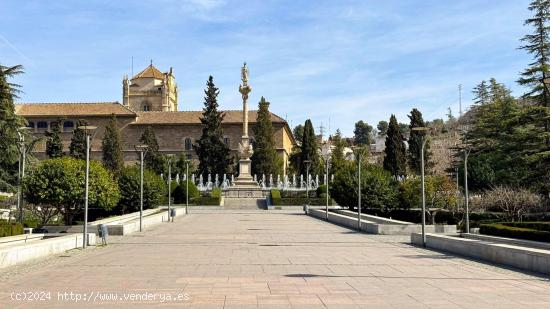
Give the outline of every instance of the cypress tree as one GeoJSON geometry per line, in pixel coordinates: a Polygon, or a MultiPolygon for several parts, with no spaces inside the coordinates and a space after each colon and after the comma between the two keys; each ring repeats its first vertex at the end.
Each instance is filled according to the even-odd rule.
{"type": "Polygon", "coordinates": [[[385,155],[383,163],[383,167],[392,174],[395,178],[402,177],[406,176],[406,152],[402,134],[398,123],[395,116],[392,114],[390,118],[386,139],[385,144],[385,155]]]}
{"type": "Polygon", "coordinates": [[[252,162],[252,174],[260,175],[279,174],[282,172],[278,165],[278,158],[275,147],[273,125],[272,127],[271,115],[269,111],[269,102],[267,102],[263,96],[259,103],[259,109],[256,124],[253,128],[255,141],[254,146],[254,152],[251,158],[252,162]]]}
{"type": "Polygon", "coordinates": [[[140,139],[141,143],[148,146],[147,151],[144,157],[144,165],[149,169],[153,171],[157,174],[164,173],[165,169],[165,164],[163,156],[159,152],[159,146],[153,129],[151,126],[147,126],[140,139]]]}
{"type": "Polygon", "coordinates": [[[203,175],[210,174],[214,175],[217,174],[221,175],[228,172],[232,160],[230,156],[230,149],[223,142],[223,133],[222,124],[225,114],[218,109],[217,97],[220,91],[215,86],[212,75],[208,77],[207,86],[205,90],[205,98],[202,118],[200,119],[203,127],[201,136],[194,147],[199,159],[199,163],[198,172],[203,175]]]}
{"type": "Polygon", "coordinates": [[[120,134],[118,130],[116,116],[112,114],[108,124],[106,127],[102,142],[103,163],[106,167],[112,171],[114,175],[119,175],[124,165],[123,156],[121,146],[121,138],[120,134]]]}
{"type": "Polygon", "coordinates": [[[320,159],[319,161],[318,147],[314,130],[312,123],[310,119],[305,121],[301,148],[300,167],[300,173],[306,176],[307,170],[307,165],[304,161],[309,160],[310,162],[310,166],[309,173],[314,175],[319,173],[320,159]]]}
{"type": "MultiPolygon", "coordinates": [[[[410,137],[408,143],[408,161],[410,169],[416,174],[419,175],[421,174],[421,161],[422,141],[426,136],[426,132],[421,132],[413,130],[413,128],[418,127],[425,127],[426,125],[423,119],[421,112],[415,108],[414,108],[408,116],[410,120],[410,137]]],[[[429,171],[433,165],[429,158],[431,158],[430,145],[429,141],[425,143],[424,155],[425,171],[429,171]]]]}
{"type": "Polygon", "coordinates": [[[74,129],[69,148],[69,153],[72,157],[85,160],[86,156],[86,132],[78,127],[82,126],[86,126],[87,122],[83,120],[78,120],[76,124],[76,128],[74,129]]]}
{"type": "Polygon", "coordinates": [[[58,121],[52,125],[51,130],[45,133],[46,138],[47,136],[46,145],[46,153],[49,158],[57,158],[63,156],[63,145],[60,137],[60,133],[63,119],[58,119],[58,121]]]}
{"type": "Polygon", "coordinates": [[[25,120],[15,114],[14,100],[17,96],[20,86],[9,82],[8,79],[16,75],[23,73],[23,68],[20,64],[12,67],[7,67],[0,65],[0,191],[13,191],[17,180],[19,151],[18,148],[18,139],[17,129],[25,124],[25,120]]]}

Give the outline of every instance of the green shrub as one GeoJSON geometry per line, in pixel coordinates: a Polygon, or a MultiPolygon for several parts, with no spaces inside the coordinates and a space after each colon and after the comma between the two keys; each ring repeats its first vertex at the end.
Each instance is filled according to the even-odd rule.
{"type": "Polygon", "coordinates": [[[281,205],[281,192],[277,189],[271,189],[271,201],[272,205],[281,205]]]}
{"type": "Polygon", "coordinates": [[[323,193],[326,198],[327,188],[326,184],[322,184],[324,185],[320,185],[316,190],[316,196],[318,197],[322,197],[323,193]]]}
{"type": "Polygon", "coordinates": [[[550,232],[546,231],[539,231],[534,229],[518,227],[508,226],[501,223],[495,223],[493,224],[482,224],[480,227],[480,233],[483,234],[497,236],[512,238],[529,240],[546,242],[550,242],[550,232]]]}
{"type": "Polygon", "coordinates": [[[221,198],[221,189],[219,188],[215,188],[211,190],[210,197],[215,198],[219,198],[217,199],[221,198]]]}
{"type": "MultiPolygon", "coordinates": [[[[172,197],[174,202],[174,204],[184,204],[186,201],[186,192],[187,188],[186,185],[186,181],[181,181],[179,185],[178,184],[172,193],[172,197]]],[[[189,199],[190,204],[194,198],[195,199],[199,197],[200,193],[198,189],[195,184],[191,181],[190,180],[188,181],[189,199]]]]}
{"type": "Polygon", "coordinates": [[[0,220],[0,237],[12,236],[17,235],[23,234],[23,225],[19,223],[8,223],[8,222],[4,220],[0,220]]]}
{"type": "Polygon", "coordinates": [[[502,223],[503,225],[512,227],[525,228],[532,229],[540,231],[545,231],[550,232],[550,222],[505,222],[507,223],[502,223]]]}
{"type": "MultiPolygon", "coordinates": [[[[310,199],[304,198],[281,198],[278,202],[278,204],[273,203],[273,205],[278,206],[278,205],[295,206],[301,206],[307,204],[313,206],[322,206],[326,205],[326,198],[308,198],[310,199]]],[[[333,200],[329,198],[329,206],[333,205],[333,200]]]]}
{"type": "MultiPolygon", "coordinates": [[[[119,207],[122,213],[126,213],[140,210],[139,209],[140,203],[140,168],[136,166],[124,168],[118,180],[121,193],[121,198],[119,203],[119,207]]],[[[148,170],[144,170],[143,195],[143,208],[146,209],[154,208],[160,206],[165,199],[167,190],[165,182],[156,174],[148,170]]]]}

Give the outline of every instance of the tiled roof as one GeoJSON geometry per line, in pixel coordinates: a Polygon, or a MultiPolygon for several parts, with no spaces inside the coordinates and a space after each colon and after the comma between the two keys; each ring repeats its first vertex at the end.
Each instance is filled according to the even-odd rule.
{"type": "Polygon", "coordinates": [[[151,64],[146,68],[142,71],[133,77],[132,80],[134,79],[141,78],[149,78],[164,79],[164,73],[163,73],[151,64]]]}
{"type": "MultiPolygon", "coordinates": [[[[173,124],[196,124],[200,123],[200,119],[202,116],[202,111],[189,111],[167,112],[156,112],[137,112],[138,118],[134,124],[164,124],[168,125],[173,124]]],[[[242,111],[234,110],[229,110],[227,111],[222,111],[226,114],[222,123],[242,123],[242,111]]],[[[287,123],[284,119],[272,113],[271,114],[272,123],[287,123]]],[[[249,111],[249,122],[254,123],[256,122],[258,111],[249,111]]]]}
{"type": "Polygon", "coordinates": [[[16,104],[16,113],[21,116],[101,116],[105,116],[113,114],[120,116],[135,116],[135,112],[117,102],[96,102],[92,103],[77,102],[73,103],[28,103],[16,104]]]}

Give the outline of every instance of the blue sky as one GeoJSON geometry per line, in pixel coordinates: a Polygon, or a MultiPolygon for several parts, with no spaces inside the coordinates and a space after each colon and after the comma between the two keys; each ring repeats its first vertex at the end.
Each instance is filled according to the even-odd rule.
{"type": "Polygon", "coordinates": [[[0,63],[4,65],[24,64],[26,73],[15,81],[24,86],[20,102],[121,101],[121,80],[124,74],[131,75],[131,57],[134,57],[134,74],[146,67],[151,59],[162,72],[173,66],[180,91],[179,110],[198,110],[202,108],[204,84],[210,74],[221,91],[219,101],[222,109],[240,109],[242,105],[238,88],[242,63],[246,61],[249,66],[252,90],[250,102],[255,106],[262,95],[271,102],[271,110],[285,118],[294,126],[311,117],[317,130],[321,123],[328,129],[330,119],[331,132],[340,127],[345,135],[352,135],[355,121],[362,120],[374,125],[380,120],[388,120],[392,112],[404,123],[412,107],[420,108],[426,119],[444,117],[449,106],[458,114],[458,84],[463,84],[464,107],[470,104],[472,87],[480,81],[492,77],[512,88],[517,96],[524,92],[515,82],[519,73],[530,61],[530,56],[517,49],[521,37],[530,30],[522,24],[529,15],[528,0],[479,0],[445,1],[438,0],[288,1],[161,0],[153,1],[20,1],[2,0],[0,4],[0,12],[10,12],[0,19],[0,63]]]}

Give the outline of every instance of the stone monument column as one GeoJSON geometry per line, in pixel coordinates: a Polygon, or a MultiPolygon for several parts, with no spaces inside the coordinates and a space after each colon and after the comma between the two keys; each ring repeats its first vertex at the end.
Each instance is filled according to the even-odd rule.
{"type": "Polygon", "coordinates": [[[252,87],[248,83],[248,69],[245,61],[241,71],[241,77],[242,83],[239,87],[239,92],[241,93],[243,102],[243,133],[239,147],[239,153],[240,157],[239,164],[239,175],[235,182],[235,186],[254,187],[258,187],[257,183],[253,179],[251,173],[251,162],[250,158],[253,153],[253,149],[250,143],[248,133],[248,94],[252,91],[252,87]]]}

